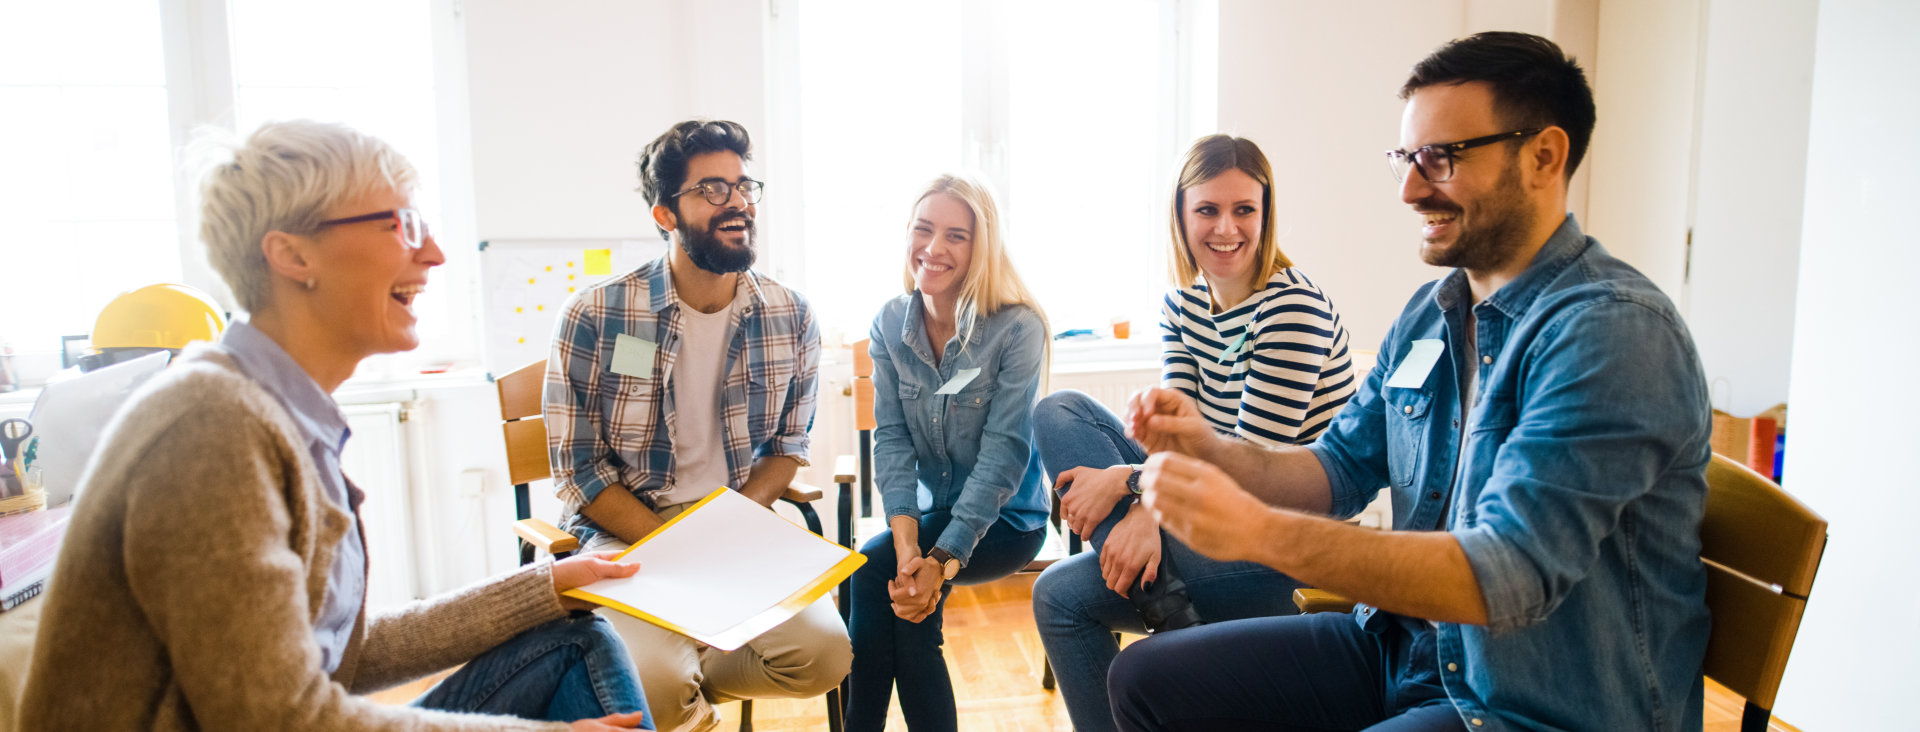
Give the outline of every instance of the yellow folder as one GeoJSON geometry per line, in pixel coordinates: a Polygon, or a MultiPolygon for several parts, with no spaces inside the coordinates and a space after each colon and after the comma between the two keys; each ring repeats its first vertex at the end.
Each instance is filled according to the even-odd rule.
{"type": "Polygon", "coordinates": [[[734,650],[797,614],[851,574],[866,561],[864,556],[808,531],[738,493],[721,487],[623,551],[616,561],[641,563],[641,569],[632,577],[602,580],[563,594],[610,607],[724,651],[734,650]]]}

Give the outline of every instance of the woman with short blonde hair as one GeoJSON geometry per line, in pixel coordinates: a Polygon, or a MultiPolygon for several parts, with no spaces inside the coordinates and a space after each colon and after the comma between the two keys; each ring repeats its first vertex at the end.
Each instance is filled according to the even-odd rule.
{"type": "Polygon", "coordinates": [[[539,564],[446,594],[372,614],[365,606],[368,560],[360,516],[363,494],[340,470],[347,422],[330,395],[367,356],[417,347],[413,305],[444,256],[413,203],[413,167],[386,143],[343,126],[300,121],[265,124],[242,143],[219,143],[227,155],[206,176],[202,227],[211,260],[247,311],[214,343],[195,343],[125,402],[103,436],[71,518],[41,623],[20,715],[23,729],[580,730],[653,729],[623,644],[602,619],[575,611],[592,607],[560,593],[605,577],[629,576],[638,568],[595,555],[539,564]],[[378,704],[362,695],[461,665],[409,707],[378,704]]]}

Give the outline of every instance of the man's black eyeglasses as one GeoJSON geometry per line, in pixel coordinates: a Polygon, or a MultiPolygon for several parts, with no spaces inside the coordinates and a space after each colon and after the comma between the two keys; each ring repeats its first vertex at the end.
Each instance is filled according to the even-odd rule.
{"type": "Polygon", "coordinates": [[[1417,169],[1425,180],[1432,183],[1448,181],[1454,173],[1454,156],[1462,151],[1512,139],[1520,139],[1541,133],[1545,128],[1528,129],[1501,133],[1455,142],[1422,146],[1412,151],[1397,149],[1385,152],[1396,181],[1404,181],[1409,168],[1417,169]]]}
{"type": "Polygon", "coordinates": [[[761,198],[764,186],[762,182],[749,178],[743,178],[739,183],[730,183],[721,179],[707,179],[675,194],[675,198],[697,191],[713,206],[724,206],[729,200],[736,190],[747,205],[756,205],[761,198]]]}

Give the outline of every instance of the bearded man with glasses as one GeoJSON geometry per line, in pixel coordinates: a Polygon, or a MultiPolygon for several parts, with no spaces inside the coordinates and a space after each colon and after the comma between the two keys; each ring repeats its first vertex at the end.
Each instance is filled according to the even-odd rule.
{"type": "Polygon", "coordinates": [[[1689,332],[1665,293],[1582,231],[1566,208],[1568,181],[1584,155],[1596,119],[1592,93],[1579,66],[1545,38],[1517,33],[1483,33],[1447,44],[1415,66],[1405,85],[1401,148],[1387,153],[1404,201],[1422,218],[1421,258],[1455,270],[1416,291],[1381,345],[1376,368],[1314,445],[1267,450],[1218,437],[1187,398],[1171,390],[1151,390],[1133,398],[1130,429],[1153,452],[1142,474],[1143,500],[1168,532],[1216,560],[1252,560],[1360,602],[1351,616],[1331,613],[1234,621],[1153,636],[1121,652],[1108,676],[1116,721],[1126,730],[1374,729],[1379,730],[1701,730],[1703,710],[1701,665],[1709,629],[1699,531],[1705,503],[1709,424],[1707,385],[1689,332]],[[1392,491],[1394,531],[1370,531],[1335,521],[1358,513],[1382,488],[1392,491]]]}
{"type": "MultiPolygon", "coordinates": [[[[624,549],[723,485],[770,507],[807,461],[821,343],[817,324],[805,298],[751,268],[756,256],[756,210],[764,185],[747,174],[752,149],[747,131],[735,122],[696,120],[679,123],[648,145],[638,160],[640,183],[656,227],[671,245],[668,255],[582,291],[565,305],[548,370],[544,407],[555,487],[567,510],[562,526],[580,538],[584,551],[624,549]]],[[[711,729],[719,720],[713,702],[732,699],[812,697],[837,687],[851,666],[851,647],[846,627],[827,598],[728,654],[619,612],[600,611],[627,642],[660,730],[711,729]]]]}

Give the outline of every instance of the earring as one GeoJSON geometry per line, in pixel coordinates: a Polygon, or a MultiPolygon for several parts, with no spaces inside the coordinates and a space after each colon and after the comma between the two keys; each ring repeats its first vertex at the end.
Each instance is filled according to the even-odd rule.
{"type": "Polygon", "coordinates": [[[316,278],[310,276],[304,283],[305,289],[312,291],[316,289],[317,283],[316,278]]]}

